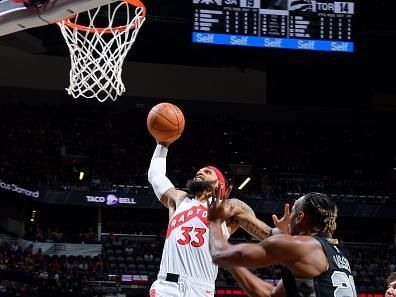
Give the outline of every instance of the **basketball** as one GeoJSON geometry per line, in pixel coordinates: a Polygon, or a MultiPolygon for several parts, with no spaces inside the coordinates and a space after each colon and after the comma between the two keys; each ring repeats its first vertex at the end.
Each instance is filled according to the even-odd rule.
{"type": "Polygon", "coordinates": [[[178,139],[181,135],[184,129],[185,125],[185,121],[184,116],[182,112],[176,105],[169,103],[161,103],[154,106],[150,111],[147,118],[147,127],[151,135],[159,142],[172,142],[178,139]]]}

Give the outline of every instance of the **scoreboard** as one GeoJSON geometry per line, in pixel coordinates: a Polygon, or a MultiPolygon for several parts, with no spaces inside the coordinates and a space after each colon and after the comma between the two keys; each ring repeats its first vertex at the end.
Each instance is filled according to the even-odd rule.
{"type": "Polygon", "coordinates": [[[353,23],[355,11],[355,0],[347,2],[342,2],[323,0],[319,1],[307,0],[193,0],[193,29],[192,38],[195,43],[261,47],[342,52],[354,52],[353,29],[353,23]]]}

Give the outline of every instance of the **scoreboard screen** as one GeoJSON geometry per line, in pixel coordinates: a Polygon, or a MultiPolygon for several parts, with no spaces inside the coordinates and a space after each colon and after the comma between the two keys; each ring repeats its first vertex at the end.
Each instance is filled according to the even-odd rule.
{"type": "Polygon", "coordinates": [[[193,0],[193,31],[192,38],[195,43],[274,48],[343,52],[354,52],[353,31],[353,23],[355,11],[355,0],[347,2],[342,2],[323,0],[319,1],[307,0],[193,0]]]}

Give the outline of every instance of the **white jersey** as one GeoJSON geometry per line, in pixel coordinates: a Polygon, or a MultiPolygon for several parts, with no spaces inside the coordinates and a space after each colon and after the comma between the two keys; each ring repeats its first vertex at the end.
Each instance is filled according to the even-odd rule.
{"type": "MultiPolygon", "coordinates": [[[[207,208],[206,201],[202,202],[189,198],[185,198],[176,210],[169,222],[162,257],[160,268],[160,274],[172,273],[208,282],[214,284],[218,271],[217,265],[213,264],[209,249],[209,232],[207,216],[207,208]]],[[[228,240],[229,235],[225,222],[223,225],[223,233],[228,240]]]]}

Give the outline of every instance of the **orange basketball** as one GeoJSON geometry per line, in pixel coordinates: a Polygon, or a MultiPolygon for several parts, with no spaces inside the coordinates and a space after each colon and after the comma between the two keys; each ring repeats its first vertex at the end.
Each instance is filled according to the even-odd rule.
{"type": "Polygon", "coordinates": [[[182,112],[177,106],[170,103],[161,103],[154,106],[150,111],[147,118],[147,126],[150,133],[158,142],[172,142],[180,137],[184,129],[185,125],[185,121],[184,116],[182,112]]]}

